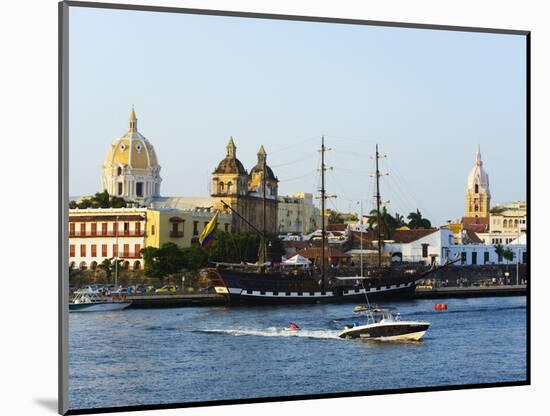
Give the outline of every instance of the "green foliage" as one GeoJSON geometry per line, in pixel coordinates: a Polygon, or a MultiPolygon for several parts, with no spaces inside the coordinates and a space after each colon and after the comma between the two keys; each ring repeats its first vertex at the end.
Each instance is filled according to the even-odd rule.
{"type": "Polygon", "coordinates": [[[144,261],[144,272],[145,276],[150,277],[162,278],[169,275],[185,270],[193,271],[205,266],[208,260],[208,254],[201,248],[195,245],[187,248],[181,248],[173,243],[165,243],[160,248],[152,247],[143,248],[141,251],[144,261]]]}
{"type": "Polygon", "coordinates": [[[506,211],[507,208],[503,206],[496,206],[494,207],[493,207],[488,211],[492,214],[498,214],[503,212],[506,211]]]}
{"type": "Polygon", "coordinates": [[[431,228],[431,222],[427,219],[422,217],[422,215],[418,209],[417,208],[416,212],[411,212],[407,217],[409,220],[408,224],[409,228],[414,229],[422,228],[426,229],[431,228]]]}
{"type": "Polygon", "coordinates": [[[499,244],[497,244],[494,248],[494,250],[498,257],[498,263],[500,263],[504,257],[504,252],[505,250],[503,246],[499,244]]]}
{"type": "Polygon", "coordinates": [[[114,258],[110,258],[108,259],[104,259],[97,267],[104,272],[107,279],[108,281],[114,273],[115,269],[116,262],[118,262],[118,267],[117,265],[119,272],[121,269],[121,265],[123,261],[122,259],[115,260],[114,258]]]}
{"type": "MultiPolygon", "coordinates": [[[[398,226],[395,218],[388,212],[386,207],[384,206],[380,212],[380,229],[382,237],[388,238],[391,236],[391,232],[398,226]]],[[[369,218],[368,223],[370,229],[377,229],[379,225],[378,222],[378,211],[374,208],[369,214],[369,218]]]]}
{"type": "Polygon", "coordinates": [[[513,261],[514,257],[515,259],[515,254],[510,248],[506,248],[505,250],[504,248],[502,255],[505,260],[509,261],[513,261]]]}
{"type": "Polygon", "coordinates": [[[325,210],[329,213],[328,220],[328,224],[340,224],[344,223],[344,218],[342,214],[338,212],[331,210],[325,210]]]}
{"type": "Polygon", "coordinates": [[[106,190],[102,191],[104,192],[97,193],[90,198],[83,199],[79,202],[74,201],[70,201],[69,206],[70,209],[74,209],[79,208],[79,209],[96,208],[123,208],[127,207],[127,202],[123,198],[115,196],[110,196],[106,190]]]}
{"type": "MultiPolygon", "coordinates": [[[[253,263],[257,261],[260,249],[261,239],[255,232],[245,232],[233,233],[220,231],[218,230],[209,253],[211,261],[236,263],[247,262],[253,263]]],[[[275,236],[269,236],[267,239],[267,248],[268,260],[279,261],[284,253],[284,249],[281,241],[275,236]]]]}

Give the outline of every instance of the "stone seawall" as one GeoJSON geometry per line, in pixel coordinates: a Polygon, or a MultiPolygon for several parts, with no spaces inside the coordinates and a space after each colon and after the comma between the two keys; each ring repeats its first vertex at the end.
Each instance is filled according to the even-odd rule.
{"type": "Polygon", "coordinates": [[[496,281],[509,279],[509,283],[516,283],[516,280],[521,283],[523,281],[528,280],[527,271],[527,265],[521,263],[518,268],[514,263],[509,265],[482,265],[460,266],[451,265],[430,275],[430,279],[435,279],[441,282],[448,280],[448,283],[451,287],[457,285],[457,281],[477,282],[480,281],[496,279],[496,281]],[[519,280],[516,279],[519,270],[519,280]]]}

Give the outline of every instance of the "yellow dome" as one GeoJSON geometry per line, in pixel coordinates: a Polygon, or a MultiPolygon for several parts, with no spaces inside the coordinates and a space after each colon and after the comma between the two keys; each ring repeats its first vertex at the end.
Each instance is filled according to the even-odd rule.
{"type": "Polygon", "coordinates": [[[154,169],[159,167],[157,156],[153,146],[146,138],[137,131],[137,120],[133,107],[132,109],[129,121],[129,128],[127,133],[113,142],[110,146],[104,161],[103,168],[108,169],[112,167],[121,167],[140,170],[154,169]]]}
{"type": "Polygon", "coordinates": [[[161,169],[153,145],[142,135],[137,131],[137,120],[134,109],[132,108],[129,119],[128,131],[121,137],[112,142],[107,152],[103,165],[102,187],[112,195],[116,195],[129,200],[137,200],[160,196],[160,185],[162,181],[160,174],[161,169]]]}

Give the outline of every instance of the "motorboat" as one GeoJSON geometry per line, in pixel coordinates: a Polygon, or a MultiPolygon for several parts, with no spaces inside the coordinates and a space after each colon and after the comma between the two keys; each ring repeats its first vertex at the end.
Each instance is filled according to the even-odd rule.
{"type": "Polygon", "coordinates": [[[351,339],[355,338],[370,339],[384,341],[417,341],[422,338],[430,326],[430,322],[412,321],[402,320],[399,313],[393,314],[389,309],[379,308],[370,308],[365,311],[367,318],[367,322],[363,324],[357,322],[351,325],[346,325],[343,330],[338,336],[341,338],[351,339]]]}
{"type": "Polygon", "coordinates": [[[69,304],[69,312],[88,312],[111,311],[115,311],[124,309],[131,305],[131,301],[126,300],[122,295],[116,295],[106,296],[97,291],[86,289],[88,290],[77,290],[69,304]]]}

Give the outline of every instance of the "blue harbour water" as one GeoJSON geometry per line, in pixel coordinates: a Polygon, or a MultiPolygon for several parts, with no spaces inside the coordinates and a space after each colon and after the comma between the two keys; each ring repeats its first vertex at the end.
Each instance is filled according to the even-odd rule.
{"type": "Polygon", "coordinates": [[[522,381],[526,379],[526,302],[524,297],[447,299],[448,311],[433,311],[435,300],[419,300],[383,305],[398,307],[403,319],[430,321],[432,325],[421,343],[395,343],[340,339],[336,336],[344,325],[360,320],[350,304],[261,307],[208,307],[80,313],[70,314],[69,353],[70,408],[75,409],[251,398],[433,386],[522,381]],[[303,328],[297,335],[289,335],[282,330],[292,320],[303,328]]]}

